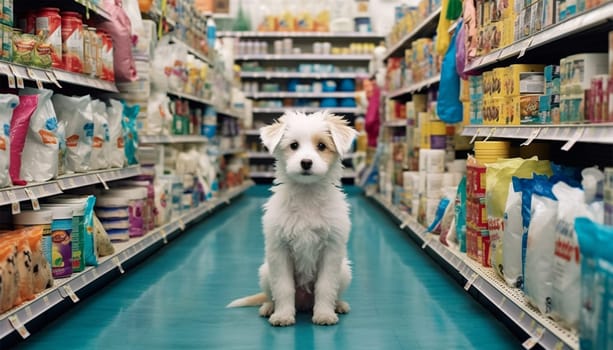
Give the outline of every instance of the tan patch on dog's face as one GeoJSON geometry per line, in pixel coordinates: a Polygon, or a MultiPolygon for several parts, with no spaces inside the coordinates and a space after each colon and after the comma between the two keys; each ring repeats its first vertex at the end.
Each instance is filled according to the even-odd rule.
{"type": "Polygon", "coordinates": [[[338,155],[337,150],[332,139],[331,135],[327,133],[318,133],[312,136],[312,142],[313,146],[318,152],[323,160],[328,164],[332,164],[336,159],[338,155]]]}

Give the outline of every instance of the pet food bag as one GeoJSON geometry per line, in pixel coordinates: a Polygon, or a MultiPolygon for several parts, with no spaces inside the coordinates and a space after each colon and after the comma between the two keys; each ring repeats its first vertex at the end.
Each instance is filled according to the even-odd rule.
{"type": "Polygon", "coordinates": [[[34,293],[33,289],[31,252],[28,241],[26,236],[19,231],[14,232],[9,232],[0,234],[0,238],[3,242],[12,243],[14,244],[17,250],[17,256],[15,263],[18,275],[19,284],[18,287],[19,292],[14,304],[17,305],[34,298],[34,293]]]}
{"type": "Polygon", "coordinates": [[[528,159],[516,158],[501,160],[497,162],[487,164],[486,175],[486,199],[487,223],[490,239],[490,264],[495,269],[499,276],[503,276],[503,261],[499,260],[504,256],[503,242],[504,228],[504,212],[507,201],[508,192],[512,177],[527,178],[532,177],[533,174],[546,174],[551,175],[551,167],[549,161],[540,161],[536,157],[528,159]]]}
{"type": "Polygon", "coordinates": [[[137,79],[136,67],[132,53],[132,32],[130,19],[122,7],[122,0],[104,0],[101,5],[109,13],[111,20],[107,21],[102,21],[96,27],[103,30],[111,36],[113,44],[113,63],[115,75],[115,80],[119,82],[131,82],[137,79]]]}
{"type": "Polygon", "coordinates": [[[0,291],[3,291],[0,294],[0,313],[4,312],[12,308],[15,304],[19,296],[19,276],[17,272],[17,268],[14,262],[17,258],[17,247],[13,241],[0,241],[0,291]]]}
{"type": "Polygon", "coordinates": [[[558,200],[558,208],[557,223],[555,227],[555,242],[553,288],[552,299],[552,316],[559,319],[567,327],[577,329],[581,307],[580,291],[581,256],[574,225],[575,219],[579,217],[585,217],[598,223],[602,223],[603,213],[585,203],[583,190],[571,186],[563,182],[558,182],[553,187],[553,192],[558,200]]]}
{"type": "Polygon", "coordinates": [[[94,128],[92,107],[90,103],[92,98],[88,95],[80,97],[73,97],[57,94],[52,98],[59,122],[65,124],[66,152],[64,162],[65,172],[86,172],[90,170],[90,162],[92,150],[93,136],[94,128]]]}
{"type": "Polygon", "coordinates": [[[58,124],[55,111],[51,99],[53,91],[45,89],[31,89],[27,88],[20,90],[20,95],[34,95],[38,96],[36,109],[31,117],[28,131],[22,153],[21,160],[20,176],[23,180],[33,182],[45,182],[58,176],[59,152],[59,143],[57,135],[57,130],[58,124]]]}
{"type": "Polygon", "coordinates": [[[502,272],[505,282],[511,287],[520,288],[522,283],[521,253],[523,230],[521,211],[522,202],[521,189],[521,184],[518,178],[513,178],[509,188],[504,216],[504,233],[502,236],[502,245],[504,248],[502,256],[497,258],[502,258],[502,266],[496,266],[497,271],[502,272]]]}
{"type": "Polygon", "coordinates": [[[524,269],[524,293],[529,303],[538,308],[541,313],[545,314],[549,314],[551,310],[553,272],[553,259],[555,247],[555,227],[557,220],[557,210],[558,204],[556,199],[552,192],[552,184],[546,182],[535,188],[532,195],[531,212],[531,218],[527,236],[524,269]]]}
{"type": "Polygon", "coordinates": [[[138,164],[137,154],[138,152],[138,146],[137,119],[140,109],[138,105],[131,106],[124,103],[122,123],[124,146],[124,150],[128,165],[133,165],[138,164]]]}
{"type": "Polygon", "coordinates": [[[35,95],[31,96],[19,96],[19,104],[14,111],[10,126],[10,151],[9,172],[13,185],[22,186],[26,184],[26,182],[20,175],[23,151],[25,144],[31,118],[36,109],[38,101],[38,96],[35,95]]]}
{"type": "Polygon", "coordinates": [[[109,128],[105,103],[99,100],[91,100],[91,107],[93,114],[93,122],[94,126],[93,131],[93,140],[91,156],[91,168],[94,170],[104,169],[108,168],[108,162],[107,155],[105,151],[105,144],[110,141],[109,128]]]}
{"type": "Polygon", "coordinates": [[[109,130],[109,137],[107,159],[111,168],[122,168],[125,163],[125,157],[123,133],[122,128],[123,104],[119,101],[114,99],[110,99],[107,109],[108,124],[109,130]]]}
{"type": "Polygon", "coordinates": [[[10,147],[10,125],[14,110],[19,103],[19,97],[11,94],[0,94],[0,127],[3,127],[0,131],[0,187],[6,187],[11,185],[11,179],[9,173],[10,147]]]}

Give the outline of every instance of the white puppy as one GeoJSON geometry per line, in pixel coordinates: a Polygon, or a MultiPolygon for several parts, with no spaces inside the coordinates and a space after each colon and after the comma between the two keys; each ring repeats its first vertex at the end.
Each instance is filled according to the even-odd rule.
{"type": "Polygon", "coordinates": [[[349,207],[340,188],[342,172],[342,156],[350,147],[356,133],[341,117],[324,112],[307,115],[300,113],[288,112],[274,124],[261,128],[261,138],[263,143],[276,158],[276,172],[272,196],[264,206],[263,226],[265,238],[265,263],[259,268],[260,283],[263,293],[235,300],[228,307],[261,305],[259,312],[261,316],[270,316],[269,321],[273,326],[286,326],[294,324],[296,309],[303,311],[313,311],[313,324],[330,325],[338,323],[337,313],[347,313],[350,305],[339,298],[351,281],[351,270],[346,247],[350,230],[349,207]]]}

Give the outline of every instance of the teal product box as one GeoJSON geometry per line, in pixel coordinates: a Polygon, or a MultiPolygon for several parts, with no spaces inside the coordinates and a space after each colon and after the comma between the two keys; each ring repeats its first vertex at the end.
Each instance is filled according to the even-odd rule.
{"type": "Polygon", "coordinates": [[[549,95],[544,95],[539,97],[539,114],[538,123],[543,124],[549,124],[552,122],[551,117],[551,96],[549,95]]]}
{"type": "Polygon", "coordinates": [[[555,78],[559,78],[560,76],[560,66],[558,65],[549,65],[544,67],[544,77],[546,82],[550,82],[555,78]]]}
{"type": "Polygon", "coordinates": [[[14,7],[14,3],[13,5],[14,0],[3,0],[1,1],[2,5],[1,11],[2,10],[0,21],[1,23],[12,27],[14,23],[14,13],[13,9],[14,7]]]}

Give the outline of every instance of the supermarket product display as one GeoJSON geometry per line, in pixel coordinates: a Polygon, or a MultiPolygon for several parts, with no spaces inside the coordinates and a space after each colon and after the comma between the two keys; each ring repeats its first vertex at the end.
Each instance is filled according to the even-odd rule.
{"type": "MultiPolygon", "coordinates": [[[[575,26],[572,33],[554,29],[552,23],[570,24],[584,12],[597,16],[611,13],[609,3],[591,3],[569,8],[562,2],[519,2],[507,4],[491,1],[464,1],[464,23],[460,28],[470,33],[476,25],[477,38],[465,35],[459,42],[446,31],[456,15],[450,3],[434,4],[424,1],[414,9],[400,8],[397,23],[387,41],[384,119],[371,172],[365,175],[366,190],[378,193],[373,197],[381,203],[433,253],[466,280],[465,288],[483,295],[512,322],[524,330],[529,339],[524,345],[538,343],[545,348],[597,348],[610,341],[605,328],[606,307],[597,305],[594,292],[593,251],[590,245],[599,224],[611,225],[607,174],[611,174],[611,154],[609,93],[611,84],[610,55],[599,46],[579,46],[549,55],[547,50],[564,44],[559,40],[567,35],[578,41],[586,27],[575,26]],[[453,42],[449,52],[457,45],[467,53],[466,72],[457,70],[462,64],[447,72],[444,60],[440,71],[461,77],[457,96],[447,96],[463,102],[462,123],[444,125],[437,114],[443,91],[436,88],[436,82],[451,84],[452,80],[438,76],[438,71],[415,82],[410,79],[423,73],[415,58],[415,47],[425,47],[433,56],[449,37],[453,42]],[[581,154],[588,148],[575,142],[592,142],[602,144],[602,151],[587,159],[581,154]],[[592,226],[586,245],[582,247],[577,231],[592,226]],[[439,146],[437,135],[455,135],[447,145],[439,146]],[[590,268],[582,270],[584,248],[588,252],[590,268]],[[521,60],[515,63],[508,60],[515,49],[521,60]],[[524,317],[528,314],[537,328],[527,326],[524,317]],[[527,48],[539,53],[522,58],[527,48]],[[582,312],[582,300],[593,302],[582,312]],[[522,50],[515,42],[526,43],[522,50]],[[557,140],[565,143],[546,142],[542,140],[557,140]],[[503,305],[511,299],[513,306],[503,305]]],[[[591,28],[601,43],[610,42],[609,28],[596,20],[591,28]]]]}
{"type": "MultiPolygon", "coordinates": [[[[125,246],[144,252],[159,241],[167,241],[168,236],[242,192],[251,184],[244,182],[243,166],[239,156],[242,144],[239,132],[245,99],[236,89],[234,94],[213,93],[233,90],[231,70],[224,66],[222,55],[206,46],[190,45],[199,42],[196,27],[176,29],[157,46],[156,23],[141,19],[136,1],[102,1],[83,6],[66,0],[53,8],[29,7],[22,2],[15,5],[15,22],[23,31],[14,30],[12,49],[0,64],[7,71],[8,87],[0,97],[4,128],[0,168],[2,231],[0,250],[2,261],[15,260],[17,272],[2,265],[0,288],[0,343],[15,331],[25,338],[29,333],[14,321],[19,316],[25,324],[60,302],[54,298],[65,292],[70,294],[110,271],[109,265],[131,260],[134,256],[125,250],[125,246]],[[145,145],[142,138],[164,135],[198,136],[202,139],[174,145],[145,145]],[[155,58],[171,53],[169,61],[158,62],[155,58]],[[30,81],[36,83],[36,88],[28,86],[30,81]],[[58,81],[73,84],[64,87],[58,81]],[[75,281],[74,290],[67,289],[75,281]]],[[[1,29],[7,33],[12,32],[12,14],[1,29]]]]}

